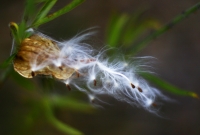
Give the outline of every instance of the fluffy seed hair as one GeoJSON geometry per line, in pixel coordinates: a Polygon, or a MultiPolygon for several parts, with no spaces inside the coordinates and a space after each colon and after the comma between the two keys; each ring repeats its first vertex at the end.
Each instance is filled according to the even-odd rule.
{"type": "MultiPolygon", "coordinates": [[[[99,52],[95,51],[90,45],[84,42],[86,40],[94,33],[89,33],[78,35],[71,39],[63,42],[59,42],[52,39],[39,32],[35,32],[31,37],[24,39],[21,45],[17,55],[14,61],[14,67],[16,71],[20,73],[23,77],[31,78],[39,74],[46,75],[50,75],[66,84],[67,87],[70,91],[72,86],[76,87],[79,90],[85,92],[92,100],[95,98],[94,95],[105,94],[109,95],[120,101],[124,101],[130,104],[135,106],[142,107],[150,111],[154,111],[153,106],[158,97],[164,97],[159,91],[152,87],[143,79],[136,74],[140,71],[140,67],[145,66],[140,62],[128,62],[119,58],[117,58],[114,60],[109,59],[105,54],[106,50],[99,52]]],[[[146,59],[146,57],[138,59],[140,61],[146,59]]]]}

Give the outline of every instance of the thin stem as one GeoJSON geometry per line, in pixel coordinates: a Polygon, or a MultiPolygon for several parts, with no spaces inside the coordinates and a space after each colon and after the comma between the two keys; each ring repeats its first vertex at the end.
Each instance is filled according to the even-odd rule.
{"type": "Polygon", "coordinates": [[[131,50],[134,50],[132,54],[134,55],[138,52],[142,50],[146,45],[154,39],[158,37],[167,31],[175,25],[180,22],[188,16],[193,13],[199,9],[200,9],[200,2],[198,3],[192,7],[183,12],[179,15],[175,17],[172,21],[164,26],[158,30],[156,31],[152,34],[148,36],[143,40],[141,42],[134,46],[134,49],[131,50]]]}

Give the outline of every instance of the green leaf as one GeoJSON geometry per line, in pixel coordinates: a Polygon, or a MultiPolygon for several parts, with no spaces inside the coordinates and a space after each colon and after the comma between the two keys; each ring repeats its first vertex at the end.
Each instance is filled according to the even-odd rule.
{"type": "Polygon", "coordinates": [[[37,23],[37,22],[41,20],[39,19],[45,18],[43,17],[47,17],[46,16],[49,12],[53,6],[54,6],[57,1],[58,0],[47,0],[46,2],[41,9],[37,14],[35,19],[33,23],[37,23]]]}
{"type": "Polygon", "coordinates": [[[2,63],[0,65],[0,69],[4,69],[8,67],[12,62],[16,54],[15,53],[13,54],[7,59],[2,63]]]}
{"type": "Polygon", "coordinates": [[[19,39],[19,46],[23,40],[27,37],[26,34],[27,34],[26,29],[27,29],[26,22],[24,21],[22,21],[19,25],[18,35],[19,39]]]}
{"type": "Polygon", "coordinates": [[[69,109],[70,110],[82,112],[88,112],[86,113],[93,111],[94,109],[90,104],[82,102],[82,101],[72,98],[65,96],[52,96],[54,97],[49,97],[51,104],[58,107],[65,107],[69,109]]]}
{"type": "Polygon", "coordinates": [[[79,131],[64,123],[59,120],[55,117],[53,113],[53,109],[50,103],[49,102],[48,98],[44,98],[43,101],[43,106],[45,113],[45,115],[48,121],[59,130],[63,132],[64,133],[71,135],[82,135],[84,134],[79,131]]]}
{"type": "Polygon", "coordinates": [[[131,47],[127,49],[129,50],[130,51],[130,53],[133,47],[131,45],[143,35],[141,34],[144,34],[147,30],[152,29],[150,30],[154,29],[158,29],[160,25],[158,21],[154,19],[147,19],[149,20],[145,20],[139,21],[139,23],[130,22],[131,24],[126,29],[123,33],[124,33],[124,38],[122,40],[123,44],[127,47],[131,47]]]}
{"type": "Polygon", "coordinates": [[[124,46],[126,47],[136,39],[136,36],[140,36],[137,33],[138,30],[140,26],[143,22],[140,21],[140,19],[145,10],[143,9],[139,9],[141,10],[137,10],[136,13],[135,11],[133,15],[130,15],[129,19],[124,29],[123,34],[121,41],[123,45],[124,48],[124,46]]]}
{"type": "Polygon", "coordinates": [[[85,1],[83,0],[73,0],[72,2],[63,8],[54,13],[47,16],[37,21],[36,23],[32,24],[32,26],[29,26],[33,28],[34,28],[39,26],[52,20],[70,11],[79,5],[83,2],[85,1]]]}
{"type": "Polygon", "coordinates": [[[12,66],[10,66],[5,69],[4,70],[1,74],[0,77],[0,85],[4,84],[3,83],[10,74],[11,74],[12,66]]]}
{"type": "Polygon", "coordinates": [[[122,49],[126,50],[126,54],[128,55],[131,54],[134,49],[133,48],[133,43],[139,39],[147,30],[152,29],[158,29],[158,28],[160,25],[157,20],[153,19],[140,19],[142,14],[144,13],[144,10],[142,10],[137,12],[132,15],[122,14],[113,14],[109,22],[107,29],[106,39],[108,46],[113,47],[117,47],[123,45],[122,47],[123,47],[122,49]]]}
{"type": "Polygon", "coordinates": [[[14,39],[17,44],[20,44],[19,31],[19,26],[14,22],[10,22],[9,25],[10,30],[14,39]]]}
{"type": "Polygon", "coordinates": [[[114,15],[111,19],[110,23],[108,27],[107,34],[107,44],[111,47],[116,47],[119,43],[121,34],[122,34],[123,29],[127,22],[129,18],[128,15],[124,14],[120,15],[114,15]]]}
{"type": "Polygon", "coordinates": [[[179,88],[167,82],[166,82],[163,80],[151,74],[147,73],[141,73],[142,76],[148,80],[155,84],[159,87],[162,88],[162,89],[174,94],[184,96],[189,96],[195,98],[199,98],[199,97],[196,93],[182,89],[179,88]]]}
{"type": "Polygon", "coordinates": [[[27,22],[29,20],[30,22],[30,17],[33,17],[36,12],[36,9],[35,0],[26,0],[24,13],[23,17],[23,21],[27,22]]]}
{"type": "Polygon", "coordinates": [[[2,63],[0,65],[0,69],[3,69],[3,71],[0,76],[0,86],[2,84],[11,73],[13,69],[12,68],[12,64],[11,64],[16,54],[12,54],[9,58],[2,63]]]}

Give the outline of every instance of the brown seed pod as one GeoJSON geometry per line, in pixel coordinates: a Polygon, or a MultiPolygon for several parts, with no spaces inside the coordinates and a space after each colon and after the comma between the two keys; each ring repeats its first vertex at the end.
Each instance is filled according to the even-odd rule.
{"type": "MultiPolygon", "coordinates": [[[[55,77],[55,78],[64,80],[69,78],[75,71],[75,70],[65,65],[57,66],[53,63],[52,64],[52,60],[55,60],[61,56],[59,56],[60,50],[56,43],[53,41],[45,37],[43,37],[39,35],[33,35],[28,38],[26,38],[22,41],[15,58],[13,64],[14,62],[14,68],[16,72],[17,72],[24,77],[29,78],[31,78],[37,75],[37,74],[42,75],[49,75],[55,77]],[[39,67],[35,71],[34,66],[39,67]]],[[[66,60],[68,59],[66,58],[62,58],[66,60]]]]}

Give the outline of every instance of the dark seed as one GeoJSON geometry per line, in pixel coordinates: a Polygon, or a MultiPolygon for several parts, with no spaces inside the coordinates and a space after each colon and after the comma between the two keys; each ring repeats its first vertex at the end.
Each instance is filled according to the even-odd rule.
{"type": "Polygon", "coordinates": [[[76,72],[78,79],[80,76],[79,72],[76,72]]]}
{"type": "Polygon", "coordinates": [[[131,83],[131,86],[134,90],[135,86],[135,85],[131,83]]]}
{"type": "Polygon", "coordinates": [[[152,104],[153,107],[157,107],[157,105],[155,102],[153,103],[152,104]]]}
{"type": "Polygon", "coordinates": [[[71,86],[70,88],[69,84],[66,84],[67,87],[70,92],[71,90],[71,86]]]}
{"type": "Polygon", "coordinates": [[[58,68],[62,71],[63,71],[63,69],[60,65],[58,68]]]}
{"type": "Polygon", "coordinates": [[[139,86],[138,88],[139,92],[143,92],[143,91],[139,86]]]}
{"type": "Polygon", "coordinates": [[[97,81],[95,79],[94,81],[94,86],[98,85],[97,84],[97,81]]]}
{"type": "Polygon", "coordinates": [[[35,75],[35,72],[33,70],[31,73],[32,77],[36,76],[35,75]]]}

